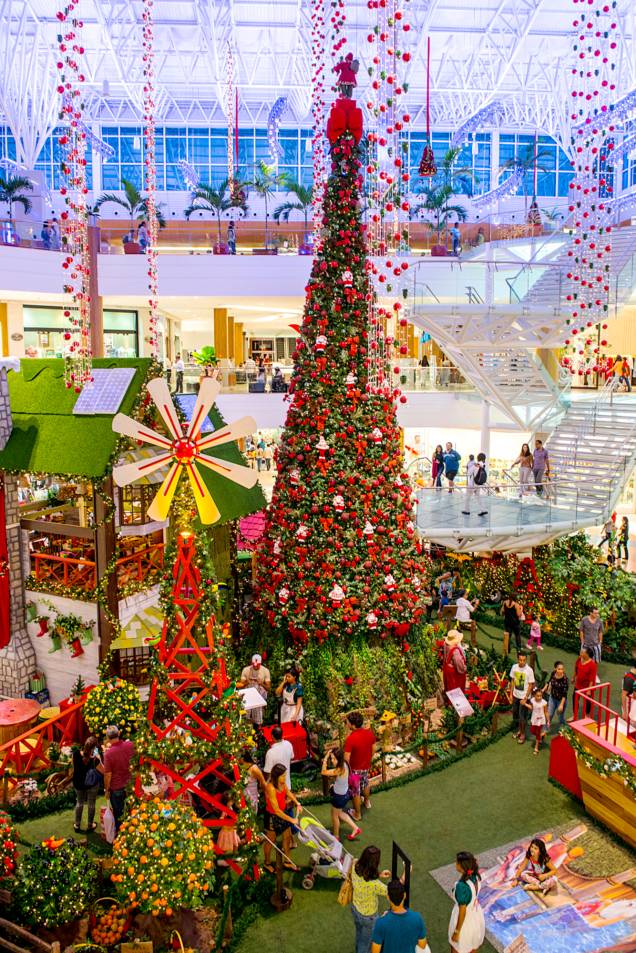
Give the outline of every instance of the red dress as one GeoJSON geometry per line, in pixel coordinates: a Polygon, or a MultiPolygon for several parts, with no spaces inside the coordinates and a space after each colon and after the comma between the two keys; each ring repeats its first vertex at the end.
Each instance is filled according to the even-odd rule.
{"type": "Polygon", "coordinates": [[[444,650],[443,667],[442,671],[443,677],[444,691],[447,692],[456,688],[460,688],[465,692],[466,684],[466,664],[464,652],[460,645],[450,646],[444,644],[444,650]]]}

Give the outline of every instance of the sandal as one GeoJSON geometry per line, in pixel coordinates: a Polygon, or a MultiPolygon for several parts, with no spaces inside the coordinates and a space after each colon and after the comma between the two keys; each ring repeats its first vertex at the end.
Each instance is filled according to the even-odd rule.
{"type": "Polygon", "coordinates": [[[270,863],[268,864],[264,864],[262,869],[271,874],[275,874],[275,870],[274,866],[270,863]]]}
{"type": "Polygon", "coordinates": [[[347,835],[347,840],[352,841],[356,840],[361,834],[362,833],[362,829],[358,827],[357,826],[356,830],[351,833],[352,834],[347,835]]]}
{"type": "Polygon", "coordinates": [[[284,868],[292,871],[293,872],[299,872],[301,868],[291,862],[285,862],[283,865],[284,868]]]}
{"type": "Polygon", "coordinates": [[[74,825],[73,828],[75,833],[81,833],[83,832],[80,826],[74,825]]]}

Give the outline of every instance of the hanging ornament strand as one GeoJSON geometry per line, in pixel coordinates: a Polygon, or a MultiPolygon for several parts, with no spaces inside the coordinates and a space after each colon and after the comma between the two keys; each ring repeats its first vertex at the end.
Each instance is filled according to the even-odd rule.
{"type": "Polygon", "coordinates": [[[323,202],[326,176],[324,129],[325,123],[325,71],[326,43],[325,0],[312,0],[311,11],[311,64],[312,94],[311,109],[313,125],[312,146],[313,181],[312,204],[312,216],[314,253],[318,251],[320,243],[323,202]]]}
{"type": "Polygon", "coordinates": [[[145,250],[146,254],[149,296],[149,331],[151,354],[156,360],[159,354],[158,311],[158,238],[159,226],[157,214],[157,200],[155,134],[155,93],[153,0],[143,0],[143,28],[142,32],[144,77],[144,104],[144,129],[146,192],[148,243],[145,250]]]}
{"type": "Polygon", "coordinates": [[[92,360],[90,330],[90,296],[89,289],[90,267],[88,236],[88,216],[86,174],[86,128],[82,120],[83,110],[81,86],[85,79],[81,64],[84,54],[81,33],[83,23],[76,14],[77,4],[74,0],[55,14],[60,25],[57,37],[59,53],[57,90],[61,97],[60,117],[61,133],[58,139],[62,154],[61,165],[63,184],[60,190],[66,206],[61,215],[62,228],[61,241],[62,246],[63,292],[70,297],[70,303],[64,306],[64,316],[68,322],[68,327],[63,336],[66,343],[65,360],[65,384],[79,393],[84,385],[92,380],[92,360]]]}
{"type": "Polygon", "coordinates": [[[228,44],[226,56],[226,96],[227,132],[227,173],[228,185],[230,196],[234,196],[235,188],[234,140],[236,105],[234,83],[234,58],[231,44],[228,44]]]}
{"type": "MultiPolygon", "coordinates": [[[[608,341],[595,342],[600,324],[608,315],[611,268],[611,228],[610,209],[613,192],[612,150],[615,127],[613,122],[612,105],[616,88],[617,40],[616,3],[605,0],[574,0],[577,10],[573,25],[574,31],[571,99],[572,146],[574,177],[570,185],[569,211],[573,214],[573,242],[568,254],[570,261],[568,275],[570,286],[567,298],[570,305],[569,334],[588,349],[594,344],[595,372],[600,369],[600,347],[605,347],[608,341]]],[[[567,359],[564,363],[574,373],[573,367],[567,359]]],[[[565,342],[566,346],[572,342],[569,335],[565,342]]]]}
{"type": "Polygon", "coordinates": [[[375,24],[367,39],[374,48],[369,74],[371,81],[371,94],[367,107],[372,118],[372,127],[368,135],[367,191],[369,204],[368,221],[368,236],[371,259],[370,269],[380,300],[372,302],[369,312],[370,365],[368,386],[378,392],[388,392],[404,401],[399,386],[392,386],[389,368],[398,380],[401,368],[392,360],[408,354],[409,329],[405,302],[408,296],[406,285],[407,259],[410,245],[409,224],[410,205],[408,198],[410,176],[407,138],[403,132],[410,122],[410,115],[401,108],[401,98],[407,91],[408,85],[401,81],[400,72],[411,56],[404,46],[411,27],[404,12],[409,0],[370,0],[369,6],[375,13],[375,24]]]}

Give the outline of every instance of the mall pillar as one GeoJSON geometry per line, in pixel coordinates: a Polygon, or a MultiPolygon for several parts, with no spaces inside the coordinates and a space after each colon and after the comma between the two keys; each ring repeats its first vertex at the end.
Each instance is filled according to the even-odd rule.
{"type": "Polygon", "coordinates": [[[234,356],[235,364],[238,366],[243,363],[245,359],[244,348],[244,339],[243,322],[238,322],[234,321],[234,356]]]}
{"type": "Polygon", "coordinates": [[[4,357],[9,355],[9,330],[8,325],[7,302],[0,302],[0,357],[4,357]]]}
{"type": "Polygon", "coordinates": [[[214,345],[217,359],[227,359],[229,356],[228,339],[228,317],[226,308],[214,308],[214,345]]]}
{"type": "Polygon", "coordinates": [[[227,339],[228,343],[227,345],[228,353],[227,355],[229,359],[235,359],[235,351],[234,328],[235,324],[233,315],[228,315],[227,320],[227,339]]]}
{"type": "Polygon", "coordinates": [[[100,233],[99,226],[92,224],[88,228],[89,278],[90,312],[90,335],[92,356],[96,358],[104,358],[103,309],[103,299],[99,296],[98,279],[98,257],[100,242],[100,233]]]}
{"type": "Polygon", "coordinates": [[[480,452],[483,452],[486,456],[487,463],[489,462],[490,448],[490,405],[488,401],[484,400],[482,403],[481,412],[480,452]]]}

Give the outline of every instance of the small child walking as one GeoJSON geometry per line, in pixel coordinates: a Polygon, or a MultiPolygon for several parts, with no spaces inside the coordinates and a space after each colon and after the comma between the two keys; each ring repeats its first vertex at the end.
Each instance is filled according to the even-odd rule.
{"type": "Polygon", "coordinates": [[[524,702],[525,706],[531,711],[531,732],[535,739],[535,743],[533,753],[537,756],[550,724],[549,720],[547,703],[540,688],[536,688],[532,693],[531,697],[529,702],[524,702]]]}
{"type": "Polygon", "coordinates": [[[530,625],[530,631],[527,646],[528,650],[536,647],[539,651],[544,651],[541,642],[542,639],[540,621],[538,618],[533,618],[530,625]]]}
{"type": "Polygon", "coordinates": [[[539,891],[544,895],[558,886],[558,881],[554,867],[550,859],[544,840],[535,837],[530,843],[524,859],[517,869],[513,885],[518,884],[520,880],[524,885],[524,889],[530,891],[539,891]]]}

